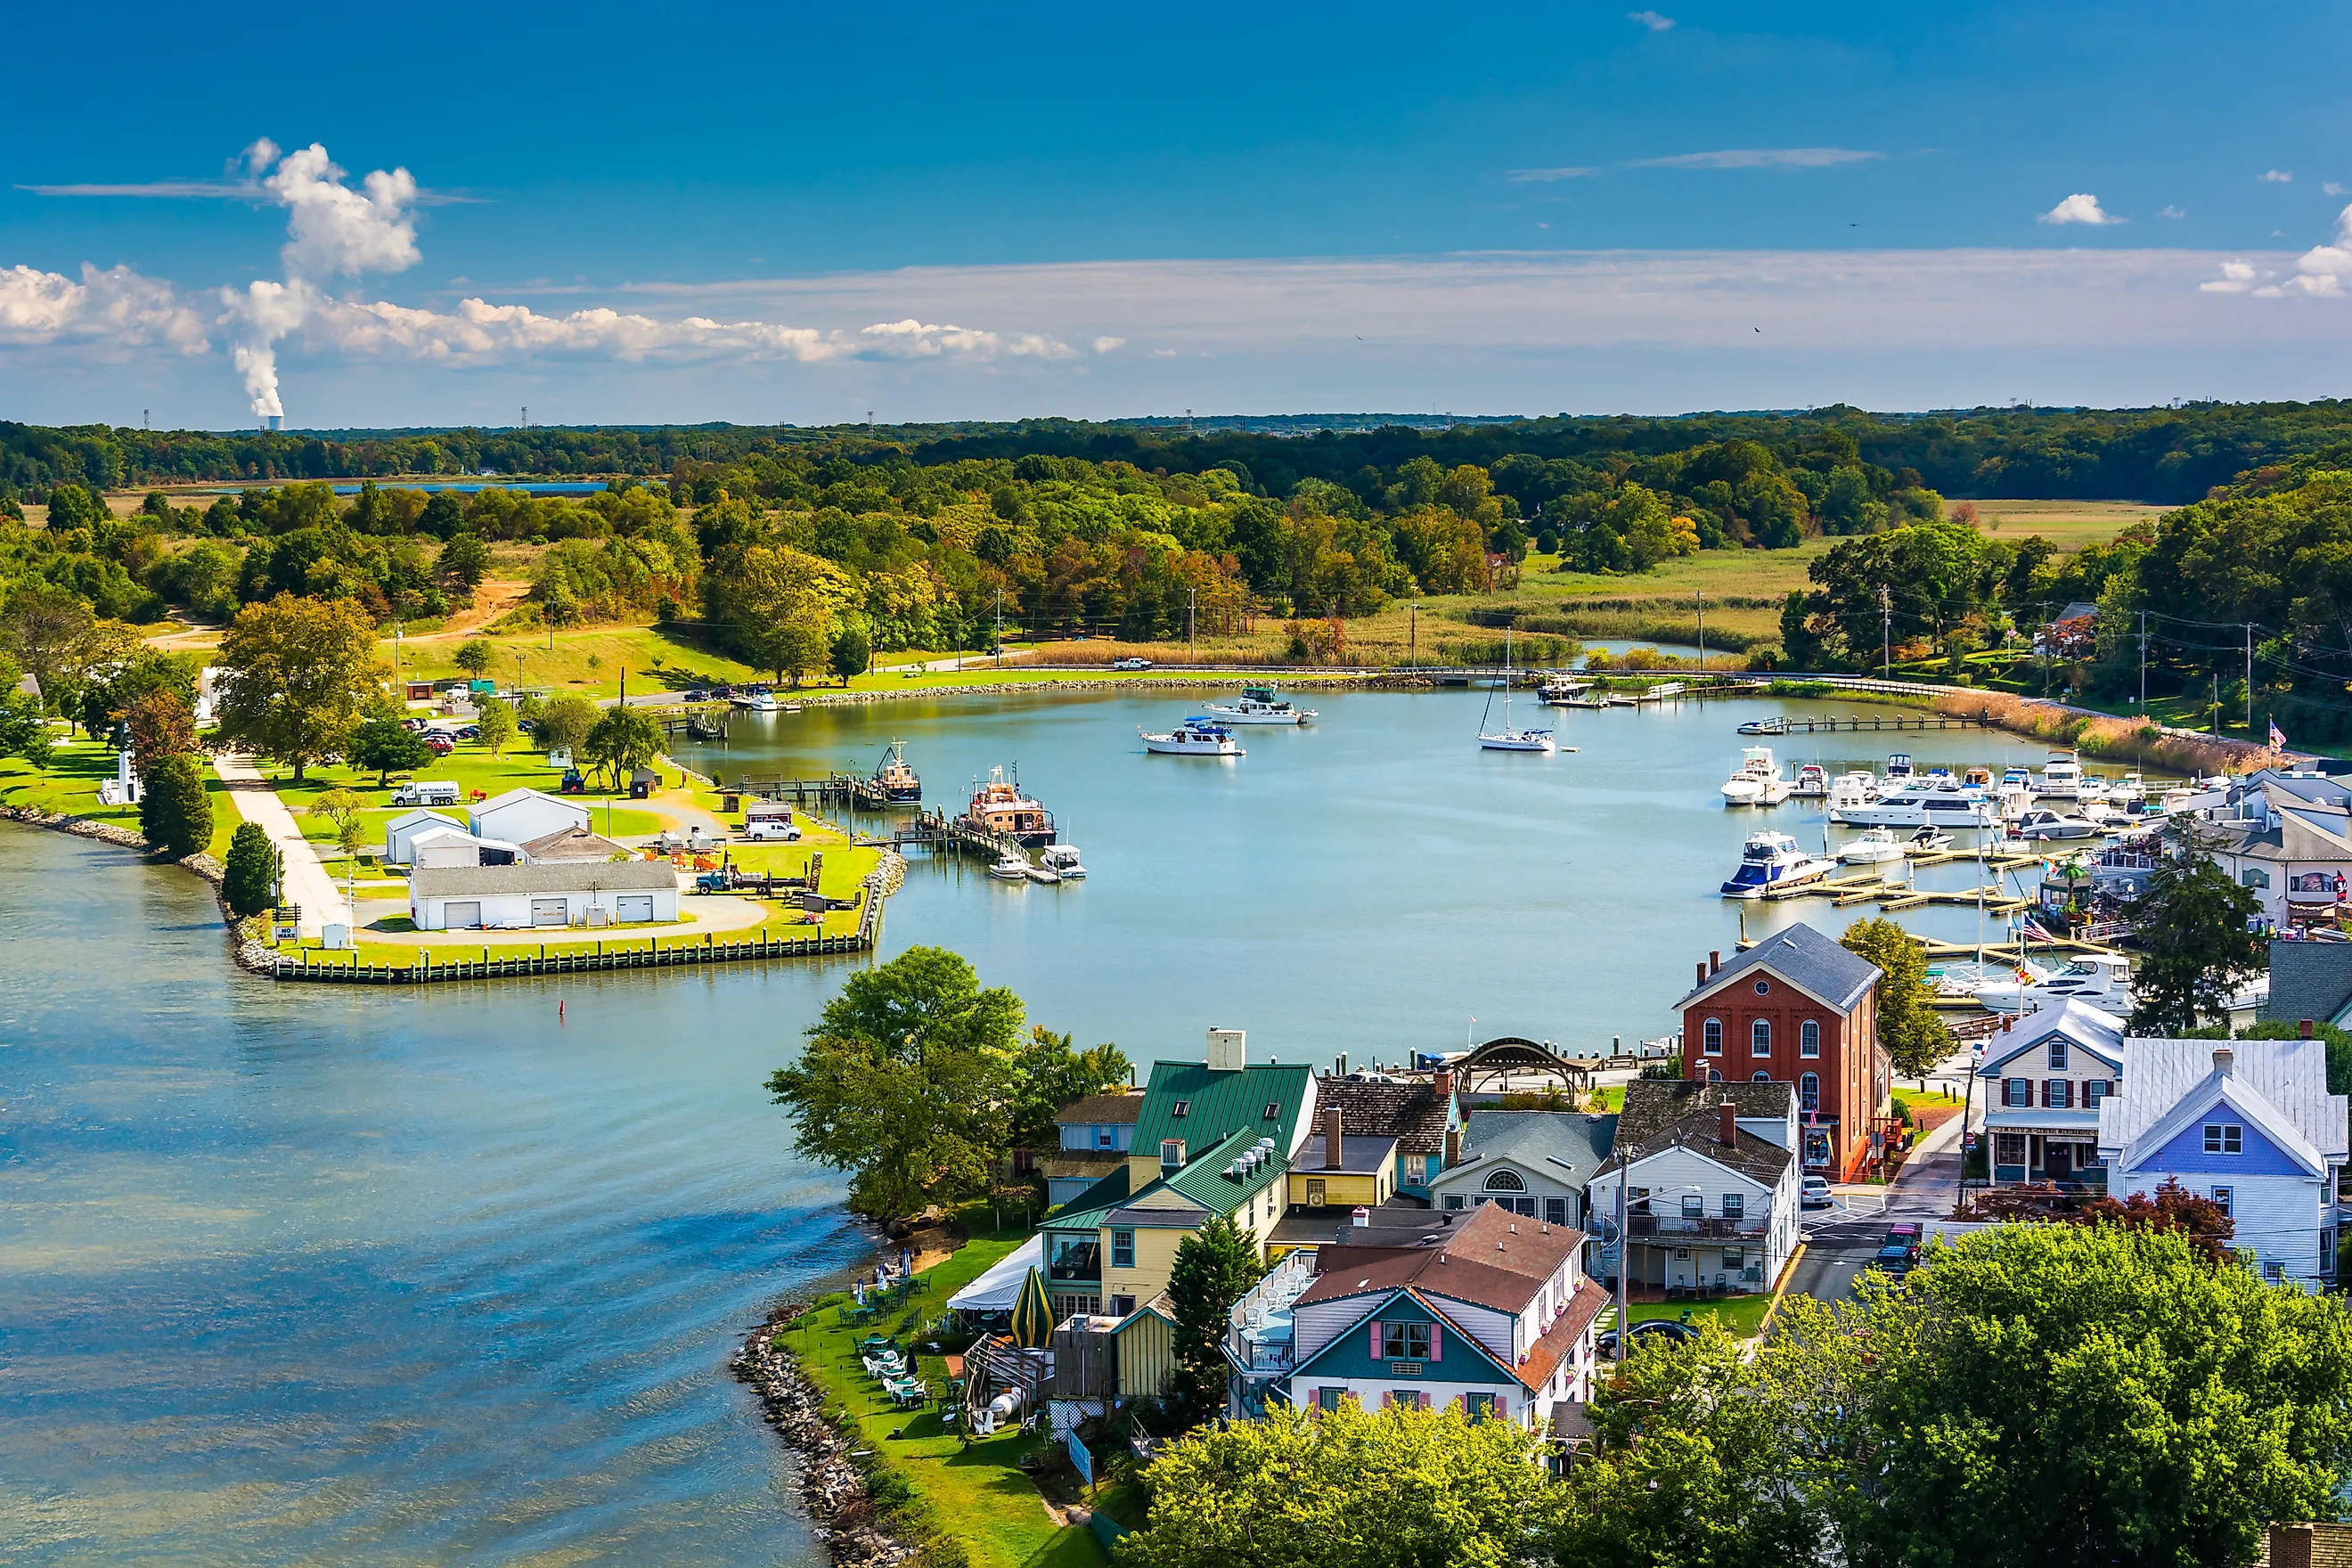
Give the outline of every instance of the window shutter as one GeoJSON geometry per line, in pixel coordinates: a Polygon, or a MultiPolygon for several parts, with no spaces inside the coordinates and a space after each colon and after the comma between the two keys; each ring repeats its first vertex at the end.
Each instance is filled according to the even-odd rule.
{"type": "Polygon", "coordinates": [[[1433,1322],[1430,1326],[1430,1360],[1433,1363],[1442,1361],[1442,1331],[1440,1326],[1433,1322]]]}
{"type": "Polygon", "coordinates": [[[1383,1390],[1381,1398],[1381,1407],[1384,1409],[1390,1406],[1394,1401],[1394,1392],[1388,1390],[1383,1390]]]}
{"type": "Polygon", "coordinates": [[[1375,1320],[1370,1325],[1370,1353],[1374,1360],[1381,1359],[1383,1349],[1383,1325],[1375,1320]]]}
{"type": "Polygon", "coordinates": [[[2071,1109],[2073,1102],[2073,1085],[2071,1080],[2060,1080],[2057,1086],[2060,1107],[2071,1109]]]}

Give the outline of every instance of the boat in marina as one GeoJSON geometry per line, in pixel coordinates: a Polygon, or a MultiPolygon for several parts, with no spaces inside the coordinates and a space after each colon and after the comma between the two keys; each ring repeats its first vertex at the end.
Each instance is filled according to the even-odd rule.
{"type": "Polygon", "coordinates": [[[1831,813],[1868,805],[1877,798],[1877,780],[1875,775],[1865,771],[1855,770],[1840,774],[1831,783],[1828,799],[1831,813]]]}
{"type": "Polygon", "coordinates": [[[2122,1017],[2133,1009],[2129,958],[2120,954],[2091,954],[2076,959],[2056,971],[2029,963],[2019,966],[2011,975],[1977,984],[1971,993],[1981,1005],[1995,1013],[2019,1013],[2056,1006],[2072,999],[2122,1017]]]}
{"type": "MultiPolygon", "coordinates": [[[[1486,715],[1483,714],[1478,740],[1481,749],[1505,752],[1553,753],[1558,750],[1553,731],[1549,729],[1514,728],[1510,721],[1511,691],[1510,633],[1507,628],[1506,646],[1506,668],[1503,679],[1504,708],[1502,728],[1490,731],[1486,727],[1486,715]]],[[[1491,714],[1492,694],[1490,689],[1487,700],[1487,712],[1491,714]]]]}
{"type": "Polygon", "coordinates": [[[1084,879],[1087,874],[1076,846],[1065,843],[1046,847],[1040,852],[1039,860],[1042,866],[1056,873],[1059,879],[1065,881],[1084,879]]]}
{"type": "Polygon", "coordinates": [[[1898,752],[1891,754],[1883,774],[1884,781],[1890,785],[1905,783],[1912,779],[1915,773],[1913,759],[1909,753],[1898,752]]]}
{"type": "Polygon", "coordinates": [[[1829,778],[1824,768],[1820,763],[1809,763],[1800,766],[1791,789],[1792,796],[1798,798],[1826,798],[1830,792],[1829,778]]]}
{"type": "Polygon", "coordinates": [[[1789,798],[1792,786],[1782,774],[1769,747],[1744,747],[1742,763],[1727,781],[1720,791],[1728,805],[1774,805],[1789,798]]]}
{"type": "Polygon", "coordinates": [[[993,879],[1009,882],[1027,883],[1033,868],[1025,856],[1008,851],[991,865],[988,874],[993,879]]]}
{"type": "Polygon", "coordinates": [[[2081,793],[2082,773],[2077,754],[2073,752],[2058,752],[2051,754],[2036,784],[2036,794],[2042,797],[2072,800],[2079,798],[2081,793]]]}
{"type": "Polygon", "coordinates": [[[903,757],[903,742],[893,739],[872,777],[872,783],[880,788],[887,801],[893,804],[915,805],[921,801],[921,787],[919,777],[903,757]]]}
{"type": "Polygon", "coordinates": [[[1916,827],[1933,826],[1948,829],[1996,827],[1999,820],[1993,805],[1976,793],[1960,787],[1931,788],[1920,784],[1895,788],[1866,804],[1832,808],[1829,818],[1841,826],[1916,827]]]}
{"type": "Polygon", "coordinates": [[[2028,812],[2015,823],[2014,837],[2031,842],[2092,838],[2102,836],[2103,831],[2098,824],[2081,815],[2066,814],[2045,808],[2038,808],[2028,812]]]}
{"type": "Polygon", "coordinates": [[[1008,836],[1024,847],[1040,847],[1054,843],[1056,833],[1051,814],[1038,802],[1022,794],[1016,773],[1009,782],[1002,766],[993,768],[985,784],[976,782],[971,802],[961,819],[966,826],[986,832],[1008,836]]]}
{"type": "Polygon", "coordinates": [[[1982,791],[1989,791],[1993,787],[1994,780],[1991,770],[1988,767],[1978,765],[1971,765],[1965,768],[1962,777],[1962,784],[1967,787],[1982,791]]]}
{"type": "Polygon", "coordinates": [[[1273,685],[1247,686],[1240,696],[1230,702],[1207,704],[1206,713],[1213,721],[1226,725],[1305,725],[1318,716],[1314,710],[1305,710],[1278,696],[1273,685]]]}
{"type": "Polygon", "coordinates": [[[2020,787],[2031,790],[2034,782],[2031,770],[2021,764],[2012,764],[2006,768],[2000,779],[1999,787],[2005,791],[2013,787],[2020,787]]]}
{"type": "Polygon", "coordinates": [[[773,692],[766,689],[748,689],[739,691],[730,700],[733,706],[753,712],[780,713],[796,713],[802,710],[798,705],[786,702],[773,692]]]}
{"type": "Polygon", "coordinates": [[[1904,844],[1906,854],[1916,854],[1944,850],[1949,848],[1954,841],[1949,834],[1932,825],[1926,825],[1916,829],[1904,844]]]}
{"type": "Polygon", "coordinates": [[[1788,733],[1788,722],[1785,717],[1774,717],[1746,721],[1738,726],[1738,733],[1744,736],[1780,736],[1788,733]]]}
{"type": "Polygon", "coordinates": [[[1199,716],[1189,718],[1167,732],[1155,733],[1139,728],[1138,731],[1149,753],[1168,755],[1239,757],[1246,753],[1223,725],[1214,721],[1199,716]]]}
{"type": "Polygon", "coordinates": [[[1838,849],[1835,858],[1841,862],[1853,865],[1881,864],[1903,860],[1906,851],[1891,828],[1874,827],[1868,829],[1838,849]]]}
{"type": "Polygon", "coordinates": [[[1750,836],[1743,846],[1740,861],[1732,879],[1722,883],[1719,889],[1725,898],[1758,899],[1767,892],[1818,881],[1836,868],[1836,861],[1807,854],[1790,834],[1768,832],[1750,836]]]}
{"type": "Polygon", "coordinates": [[[2137,772],[2129,772],[2107,786],[2106,796],[2110,803],[2126,810],[2137,810],[2147,798],[2147,788],[2142,775],[2137,772]]]}
{"type": "Polygon", "coordinates": [[[1538,689],[1538,700],[1545,705],[1569,707],[1605,707],[1605,702],[1579,700],[1591,687],[1591,679],[1571,676],[1555,676],[1546,679],[1538,689]]]}

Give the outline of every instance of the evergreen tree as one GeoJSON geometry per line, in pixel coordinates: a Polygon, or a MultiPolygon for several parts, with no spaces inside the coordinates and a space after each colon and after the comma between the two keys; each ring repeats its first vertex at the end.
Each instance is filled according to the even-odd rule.
{"type": "Polygon", "coordinates": [[[163,757],[142,781],[142,831],[151,846],[178,859],[207,848],[213,834],[213,805],[195,759],[184,753],[163,757]]]}
{"type": "Polygon", "coordinates": [[[255,916],[271,906],[278,875],[278,857],[266,832],[257,823],[245,822],[235,830],[226,861],[223,887],[224,897],[233,913],[242,917],[255,916]]]}
{"type": "Polygon", "coordinates": [[[2134,978],[2136,1003],[2127,1025],[2132,1034],[2180,1036],[2209,1024],[2226,1024],[2228,997],[2237,984],[2263,970],[2267,961],[2265,943],[2254,928],[2261,910],[2256,894],[2234,882],[2208,855],[2214,836],[2192,820],[2183,820],[2176,828],[2179,840],[2176,854],[2160,858],[2141,897],[2128,906],[2141,953],[2134,978]]]}
{"type": "Polygon", "coordinates": [[[1174,1323],[1174,1349],[1178,1364],[1172,1391],[1193,1418],[1204,1421],[1222,1411],[1226,1398],[1226,1363],[1222,1351],[1232,1307],[1260,1279],[1264,1271],[1255,1239],[1227,1216],[1219,1214],[1181,1241],[1172,1262],[1168,1290],[1174,1323]]]}

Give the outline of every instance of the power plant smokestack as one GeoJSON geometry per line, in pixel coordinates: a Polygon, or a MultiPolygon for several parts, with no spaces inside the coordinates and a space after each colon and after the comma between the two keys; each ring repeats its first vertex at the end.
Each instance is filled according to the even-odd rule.
{"type": "Polygon", "coordinates": [[[282,429],[282,415],[272,414],[265,416],[265,426],[268,431],[278,432],[282,429]]]}

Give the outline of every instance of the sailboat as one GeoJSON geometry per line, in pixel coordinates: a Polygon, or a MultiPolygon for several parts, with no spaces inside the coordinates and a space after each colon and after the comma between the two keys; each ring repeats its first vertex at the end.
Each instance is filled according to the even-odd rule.
{"type": "Polygon", "coordinates": [[[1490,689],[1487,700],[1487,712],[1483,714],[1479,743],[1482,749],[1510,752],[1553,753],[1558,750],[1553,732],[1550,729],[1513,729],[1510,720],[1512,663],[1509,631],[1507,627],[1506,668],[1504,678],[1505,709],[1502,729],[1491,732],[1485,729],[1486,718],[1491,713],[1492,694],[1490,689]]]}

